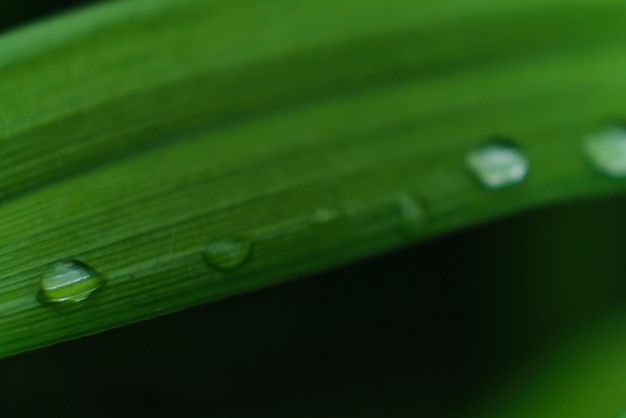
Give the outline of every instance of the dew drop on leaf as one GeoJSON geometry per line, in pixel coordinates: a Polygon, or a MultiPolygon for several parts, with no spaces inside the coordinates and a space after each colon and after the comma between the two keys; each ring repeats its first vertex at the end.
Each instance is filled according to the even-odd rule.
{"type": "Polygon", "coordinates": [[[474,174],[483,186],[489,189],[499,189],[514,185],[523,182],[528,174],[529,168],[529,164],[528,160],[520,148],[514,142],[503,139],[491,139],[481,143],[468,153],[466,158],[466,162],[469,168],[474,174]]]}
{"type": "Polygon", "coordinates": [[[253,243],[249,241],[237,240],[227,240],[215,242],[209,245],[202,253],[203,258],[210,267],[220,271],[227,271],[236,269],[242,266],[251,258],[253,251],[253,243]]]}
{"type": "Polygon", "coordinates": [[[330,223],[336,220],[340,216],[339,212],[333,209],[327,208],[320,208],[313,213],[308,222],[313,225],[321,225],[330,223]]]}
{"type": "Polygon", "coordinates": [[[598,131],[585,139],[583,145],[583,151],[593,166],[601,172],[610,177],[617,178],[621,178],[626,177],[626,128],[616,125],[614,125],[598,131]]]}
{"type": "Polygon", "coordinates": [[[414,197],[407,193],[400,193],[397,197],[397,206],[399,213],[399,230],[408,239],[419,237],[423,234],[428,221],[428,217],[423,203],[415,199],[414,197]]]}
{"type": "Polygon", "coordinates": [[[40,302],[46,304],[52,304],[66,302],[80,302],[86,299],[95,291],[105,285],[107,280],[105,276],[101,274],[86,264],[76,260],[70,259],[55,262],[46,269],[41,276],[40,289],[37,297],[40,302]]]}

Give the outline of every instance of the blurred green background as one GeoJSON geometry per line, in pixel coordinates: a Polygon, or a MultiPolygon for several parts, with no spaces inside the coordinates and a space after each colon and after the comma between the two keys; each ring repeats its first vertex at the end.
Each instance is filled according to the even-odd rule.
{"type": "MultiPolygon", "coordinates": [[[[626,258],[621,254],[626,245],[626,198],[616,198],[597,201],[578,202],[538,210],[477,227],[305,279],[7,359],[0,360],[0,416],[131,417],[143,416],[280,417],[461,417],[466,407],[500,401],[492,393],[506,382],[532,381],[543,357],[578,328],[623,306],[626,298],[626,258]]],[[[13,2],[0,14],[1,31],[84,2],[60,0],[13,2]]]]}

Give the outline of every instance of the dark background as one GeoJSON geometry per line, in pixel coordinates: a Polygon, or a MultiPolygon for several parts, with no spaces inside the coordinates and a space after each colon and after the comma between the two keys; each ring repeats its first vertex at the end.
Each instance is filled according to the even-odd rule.
{"type": "Polygon", "coordinates": [[[2,5],[2,10],[0,13],[0,30],[4,31],[31,21],[40,19],[50,14],[61,12],[70,9],[96,2],[97,1],[61,0],[24,0],[20,1],[10,0],[5,0],[2,5]]]}
{"type": "MultiPolygon", "coordinates": [[[[624,302],[626,289],[620,276],[626,262],[620,255],[626,241],[626,200],[618,198],[577,203],[538,210],[467,230],[301,280],[0,361],[0,416],[130,417],[147,416],[276,417],[383,417],[400,416],[447,417],[474,399],[489,395],[490,391],[531,364],[558,339],[575,329],[580,323],[624,302]]],[[[85,1],[15,1],[0,14],[0,27],[2,31],[85,1]]]]}

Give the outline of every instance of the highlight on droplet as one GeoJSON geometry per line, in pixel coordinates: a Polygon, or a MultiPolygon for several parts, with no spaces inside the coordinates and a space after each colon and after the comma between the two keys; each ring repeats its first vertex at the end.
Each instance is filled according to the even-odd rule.
{"type": "Polygon", "coordinates": [[[320,208],[311,215],[308,222],[312,225],[321,225],[330,223],[338,219],[340,215],[339,211],[329,208],[320,208]]]}
{"type": "Polygon", "coordinates": [[[466,161],[467,165],[483,186],[489,189],[500,189],[523,182],[527,177],[529,170],[529,161],[518,145],[511,141],[500,138],[495,138],[484,141],[474,148],[467,154],[466,161]]]}
{"type": "Polygon", "coordinates": [[[253,253],[253,242],[245,240],[225,240],[212,243],[203,250],[202,255],[206,263],[211,267],[219,271],[229,271],[239,268],[249,261],[253,253]]]}
{"type": "Polygon", "coordinates": [[[583,142],[583,152],[591,164],[598,170],[609,177],[616,178],[621,178],[626,177],[626,127],[615,124],[601,129],[586,137],[583,142]]]}
{"type": "Polygon", "coordinates": [[[85,300],[94,292],[105,285],[107,281],[106,277],[88,265],[80,261],[72,259],[67,259],[55,262],[51,265],[42,273],[40,281],[40,289],[37,295],[38,300],[42,303],[51,304],[66,302],[80,302],[85,300]]]}
{"type": "Polygon", "coordinates": [[[398,193],[396,200],[397,208],[399,212],[399,230],[408,239],[419,237],[423,235],[428,223],[428,215],[424,204],[409,193],[398,193]]]}

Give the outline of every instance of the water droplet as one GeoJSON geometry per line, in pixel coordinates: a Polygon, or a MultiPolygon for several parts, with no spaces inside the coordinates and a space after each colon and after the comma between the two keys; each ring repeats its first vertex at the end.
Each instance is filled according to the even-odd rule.
{"type": "Polygon", "coordinates": [[[315,211],[311,217],[310,216],[309,222],[310,224],[317,225],[326,224],[335,221],[339,216],[339,212],[333,209],[327,208],[322,208],[315,211]]]}
{"type": "Polygon", "coordinates": [[[226,271],[233,270],[242,266],[251,258],[253,250],[253,245],[250,241],[236,240],[228,240],[226,241],[221,241],[210,244],[203,252],[202,255],[208,265],[220,271],[226,271]]]}
{"type": "Polygon", "coordinates": [[[466,160],[467,165],[470,169],[484,186],[490,189],[499,189],[522,182],[527,176],[529,169],[529,163],[526,157],[515,143],[502,139],[491,139],[480,144],[469,153],[466,160]]]}
{"type": "Polygon", "coordinates": [[[373,197],[369,199],[354,203],[346,207],[347,218],[354,233],[359,236],[370,236],[386,230],[392,230],[397,227],[398,213],[398,209],[395,195],[384,195],[386,196],[373,197]]]}
{"type": "Polygon", "coordinates": [[[626,177],[626,127],[615,125],[603,129],[586,138],[583,145],[583,149],[593,166],[608,176],[615,178],[621,178],[626,177]]]}
{"type": "Polygon", "coordinates": [[[101,274],[86,264],[76,260],[69,259],[56,262],[47,268],[43,273],[41,277],[40,290],[37,296],[40,302],[45,303],[80,302],[86,299],[95,291],[105,285],[107,280],[105,276],[101,274]]]}
{"type": "Polygon", "coordinates": [[[408,238],[414,238],[423,235],[424,230],[428,220],[426,211],[424,205],[409,194],[405,193],[400,193],[397,198],[397,205],[400,217],[399,222],[399,230],[408,238]]]}

